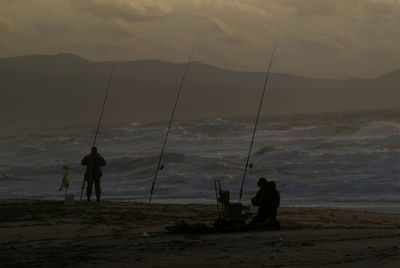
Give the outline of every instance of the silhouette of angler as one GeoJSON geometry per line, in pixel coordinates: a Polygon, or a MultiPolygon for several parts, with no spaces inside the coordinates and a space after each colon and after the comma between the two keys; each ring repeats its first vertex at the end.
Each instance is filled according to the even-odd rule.
{"type": "Polygon", "coordinates": [[[268,184],[269,192],[269,197],[268,195],[269,202],[271,206],[271,211],[270,218],[272,221],[276,221],[277,211],[280,204],[280,194],[278,190],[276,188],[276,184],[274,181],[270,181],[268,184]]]}
{"type": "Polygon", "coordinates": [[[256,195],[256,196],[251,199],[252,204],[258,207],[258,213],[253,219],[251,223],[253,224],[258,223],[264,223],[268,221],[272,222],[276,221],[277,208],[279,207],[280,201],[280,194],[276,189],[276,185],[274,181],[269,182],[264,178],[260,178],[258,181],[259,190],[256,195]]]}
{"type": "Polygon", "coordinates": [[[85,172],[84,176],[87,183],[86,193],[87,197],[87,200],[90,201],[93,186],[93,182],[95,186],[95,192],[97,200],[99,203],[101,194],[100,181],[102,174],[100,167],[106,166],[106,162],[102,156],[98,153],[97,152],[97,148],[92,146],[91,153],[87,155],[82,159],[81,163],[83,166],[87,166],[86,172],[85,172]]]}

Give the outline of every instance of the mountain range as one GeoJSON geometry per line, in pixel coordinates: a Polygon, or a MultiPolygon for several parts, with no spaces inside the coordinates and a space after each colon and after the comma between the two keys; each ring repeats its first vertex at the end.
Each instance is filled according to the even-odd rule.
{"type": "MultiPolygon", "coordinates": [[[[112,67],[114,62],[93,62],[72,54],[58,54],[56,55],[32,55],[0,59],[0,86],[1,90],[0,109],[0,123],[3,127],[14,126],[34,126],[84,124],[93,124],[97,122],[112,67]]],[[[391,109],[400,109],[400,70],[369,79],[317,79],[279,73],[271,73],[266,96],[263,106],[262,115],[275,114],[294,114],[391,109]]],[[[108,98],[103,122],[158,121],[165,121],[169,118],[185,65],[154,60],[139,60],[135,61],[117,61],[112,79],[110,94],[108,98]]],[[[176,112],[177,120],[247,117],[255,116],[266,74],[262,72],[237,72],[219,68],[195,61],[190,63],[188,71],[176,112]]]]}

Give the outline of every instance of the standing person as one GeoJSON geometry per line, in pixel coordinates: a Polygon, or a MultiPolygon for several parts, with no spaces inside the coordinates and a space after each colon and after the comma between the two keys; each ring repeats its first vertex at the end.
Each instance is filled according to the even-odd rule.
{"type": "Polygon", "coordinates": [[[100,184],[100,179],[102,175],[100,168],[106,165],[106,162],[102,156],[97,152],[97,148],[96,147],[92,147],[91,149],[91,153],[87,155],[82,159],[81,163],[83,166],[87,166],[87,168],[85,174],[84,174],[87,185],[86,193],[87,197],[87,201],[90,201],[93,186],[93,182],[94,182],[95,188],[95,192],[98,203],[100,200],[101,191],[100,184]]]}

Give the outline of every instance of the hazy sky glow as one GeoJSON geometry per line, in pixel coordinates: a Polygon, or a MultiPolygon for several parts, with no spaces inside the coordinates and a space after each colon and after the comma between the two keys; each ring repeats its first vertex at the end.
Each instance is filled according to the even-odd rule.
{"type": "Polygon", "coordinates": [[[371,77],[400,68],[400,0],[197,0],[0,0],[0,57],[16,56],[35,53],[48,54],[63,52],[74,53],[92,60],[112,60],[117,57],[126,60],[153,58],[176,62],[184,62],[192,50],[197,50],[195,59],[210,64],[235,70],[261,71],[265,68],[265,60],[269,57],[274,41],[279,37],[280,43],[274,71],[316,77],[346,78],[351,77],[371,77]]]}

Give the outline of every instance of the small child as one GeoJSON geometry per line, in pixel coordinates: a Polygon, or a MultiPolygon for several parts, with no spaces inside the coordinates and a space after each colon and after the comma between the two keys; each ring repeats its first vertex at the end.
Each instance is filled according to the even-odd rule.
{"type": "Polygon", "coordinates": [[[59,191],[62,191],[63,188],[65,188],[65,199],[66,197],[70,182],[70,171],[68,166],[63,166],[63,168],[65,171],[65,173],[62,179],[61,187],[60,185],[59,191]]]}

